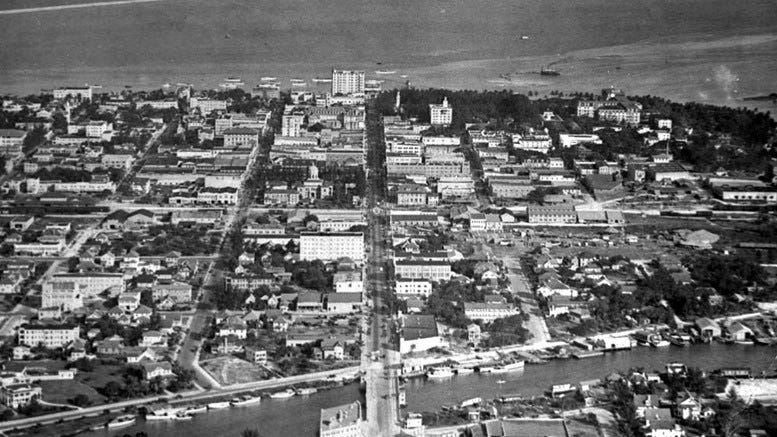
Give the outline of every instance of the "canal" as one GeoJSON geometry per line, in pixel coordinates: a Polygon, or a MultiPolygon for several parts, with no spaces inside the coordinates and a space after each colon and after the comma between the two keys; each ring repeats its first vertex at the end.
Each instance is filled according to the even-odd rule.
{"type": "MultiPolygon", "coordinates": [[[[452,404],[477,396],[490,399],[505,395],[541,395],[554,384],[572,383],[604,377],[613,371],[624,370],[634,367],[641,367],[648,371],[661,370],[667,362],[682,362],[690,366],[711,370],[723,367],[749,367],[755,374],[769,368],[777,353],[777,348],[745,345],[728,345],[713,343],[680,347],[654,348],[641,347],[626,351],[608,353],[603,356],[579,360],[556,360],[542,365],[527,365],[524,371],[508,374],[490,375],[470,374],[439,381],[427,381],[422,378],[411,379],[407,384],[408,410],[413,411],[433,411],[446,404],[452,404]]],[[[357,383],[304,397],[296,397],[284,400],[264,399],[259,406],[215,411],[204,413],[189,421],[144,423],[141,418],[136,426],[123,429],[88,433],[94,437],[112,437],[144,431],[151,437],[222,437],[239,437],[245,428],[258,429],[263,437],[299,436],[317,436],[320,409],[363,399],[357,383]]]]}

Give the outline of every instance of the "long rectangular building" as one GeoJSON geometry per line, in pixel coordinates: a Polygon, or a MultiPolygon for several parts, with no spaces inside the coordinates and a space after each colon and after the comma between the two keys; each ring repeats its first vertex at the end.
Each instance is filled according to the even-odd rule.
{"type": "Polygon", "coordinates": [[[345,257],[349,258],[355,262],[362,262],[364,258],[364,234],[361,232],[303,232],[300,236],[300,260],[315,260],[330,261],[345,257]]]}

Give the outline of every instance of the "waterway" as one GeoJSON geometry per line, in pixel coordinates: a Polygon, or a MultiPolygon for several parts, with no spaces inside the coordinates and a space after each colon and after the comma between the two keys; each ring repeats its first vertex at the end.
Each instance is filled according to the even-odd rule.
{"type": "Polygon", "coordinates": [[[654,94],[676,99],[774,109],[774,102],[743,102],[742,97],[777,92],[777,11],[772,0],[750,0],[745,4],[723,0],[541,0],[479,0],[427,1],[343,0],[320,2],[305,0],[172,0],[10,14],[15,9],[93,2],[97,0],[4,0],[0,5],[0,59],[0,92],[25,93],[61,85],[100,84],[111,90],[128,85],[140,88],[157,88],[164,83],[188,82],[199,88],[216,86],[228,75],[241,75],[249,88],[263,76],[277,76],[288,89],[291,76],[311,81],[314,76],[326,76],[332,68],[364,68],[370,77],[385,80],[387,89],[409,81],[415,86],[526,91],[579,90],[595,92],[611,84],[631,94],[654,94]],[[535,73],[548,64],[562,73],[556,77],[541,76],[535,73]],[[377,69],[397,71],[393,74],[376,76],[377,69]],[[509,81],[500,76],[511,73],[509,81]]]}
{"type": "MultiPolygon", "coordinates": [[[[571,383],[606,377],[611,372],[640,366],[648,371],[661,370],[667,362],[679,361],[691,366],[712,370],[723,367],[748,367],[755,373],[769,369],[777,353],[777,348],[741,345],[726,345],[714,343],[707,345],[694,345],[684,348],[670,347],[658,349],[642,347],[627,351],[608,353],[603,356],[579,360],[557,360],[541,365],[528,365],[523,372],[495,375],[474,374],[458,376],[442,381],[427,381],[421,378],[410,380],[407,384],[408,410],[413,411],[434,411],[443,405],[456,403],[477,396],[490,399],[505,395],[541,395],[554,384],[571,383]],[[505,384],[497,384],[497,380],[505,380],[505,384]]],[[[297,397],[285,400],[264,399],[258,407],[236,408],[205,413],[187,422],[161,422],[145,423],[141,421],[135,426],[121,430],[94,432],[87,435],[95,437],[110,437],[144,431],[155,437],[239,436],[245,428],[258,429],[263,436],[272,437],[290,436],[313,437],[317,435],[320,409],[363,399],[357,383],[311,395],[305,398],[297,397]]]]}

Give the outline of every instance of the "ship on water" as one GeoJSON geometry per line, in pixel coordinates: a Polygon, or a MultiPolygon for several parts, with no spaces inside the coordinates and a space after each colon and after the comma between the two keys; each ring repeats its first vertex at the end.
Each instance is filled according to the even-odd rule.
{"type": "Polygon", "coordinates": [[[540,72],[540,75],[547,76],[559,76],[560,74],[557,70],[549,68],[550,67],[543,66],[540,72]]]}

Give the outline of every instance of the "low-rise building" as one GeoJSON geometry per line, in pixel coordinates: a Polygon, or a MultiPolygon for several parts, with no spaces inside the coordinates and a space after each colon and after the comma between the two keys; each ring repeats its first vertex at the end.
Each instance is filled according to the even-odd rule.
{"type": "Polygon", "coordinates": [[[319,437],[362,437],[362,425],[361,404],[358,400],[353,403],[334,407],[321,410],[320,418],[319,437]]]}

